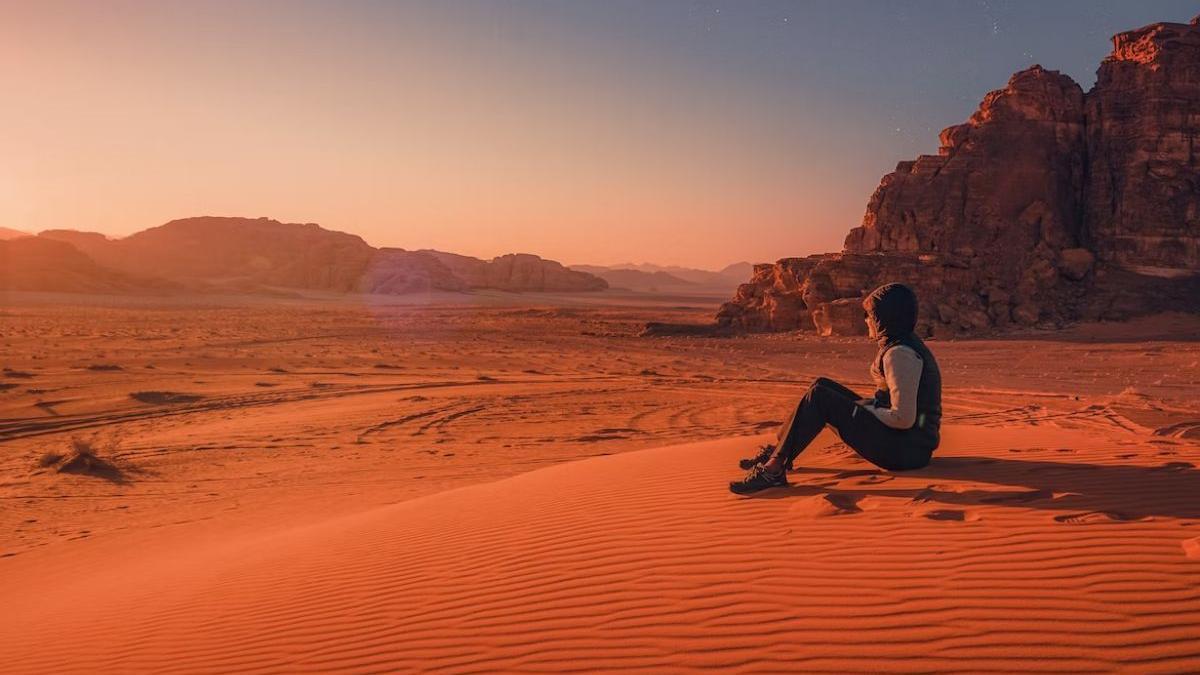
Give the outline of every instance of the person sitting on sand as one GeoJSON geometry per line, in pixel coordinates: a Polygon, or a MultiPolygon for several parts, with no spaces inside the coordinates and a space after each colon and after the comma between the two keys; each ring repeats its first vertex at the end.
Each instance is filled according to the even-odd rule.
{"type": "Polygon", "coordinates": [[[795,459],[829,423],[844,442],[867,461],[891,472],[926,467],[938,445],[941,413],[941,378],[937,362],[922,340],[914,334],[918,308],[917,296],[908,286],[890,282],[873,291],[863,302],[870,337],[877,339],[880,348],[869,369],[877,389],[873,399],[864,399],[848,388],[828,378],[819,377],[811,385],[786,424],[781,427],[775,444],[764,445],[755,457],[741,460],[740,467],[749,471],[742,480],[730,483],[730,491],[739,494],[751,494],[771,487],[787,486],[786,474],[795,459]]]}

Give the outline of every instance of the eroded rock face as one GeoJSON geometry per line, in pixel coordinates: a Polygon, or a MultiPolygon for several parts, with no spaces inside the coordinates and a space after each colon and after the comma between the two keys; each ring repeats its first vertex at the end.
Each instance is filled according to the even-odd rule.
{"type": "Polygon", "coordinates": [[[437,251],[424,251],[436,258],[471,288],[491,288],[515,292],[530,291],[550,291],[569,292],[602,290],[608,287],[608,283],[595,275],[569,269],[554,261],[546,260],[531,254],[509,254],[486,261],[467,256],[437,251]]]}
{"type": "Polygon", "coordinates": [[[1014,326],[1060,326],[1075,319],[1118,318],[1165,309],[1200,309],[1194,290],[1200,282],[1200,172],[1193,158],[1193,129],[1200,129],[1200,26],[1160,24],[1116,36],[1114,52],[1101,67],[1097,86],[1087,95],[1069,77],[1036,65],[1013,76],[1005,88],[987,94],[968,122],[941,131],[939,153],[899,163],[872,195],[861,225],[849,231],[842,253],[785,259],[755,268],[754,276],[716,315],[719,325],[748,330],[816,330],[823,334],[854,334],[860,329],[837,314],[870,290],[889,281],[908,283],[922,301],[918,331],[925,335],[974,334],[1014,326]]]}
{"type": "Polygon", "coordinates": [[[864,309],[861,302],[858,298],[842,298],[834,301],[820,303],[813,309],[812,318],[818,334],[822,336],[841,335],[864,335],[868,333],[864,317],[864,309]]]}
{"type": "Polygon", "coordinates": [[[1113,52],[1099,67],[1096,86],[1087,98],[1089,168],[1091,177],[1086,188],[1087,242],[1101,260],[1127,268],[1166,275],[1200,269],[1200,152],[1197,136],[1200,131],[1200,27],[1194,24],[1162,23],[1115,35],[1113,52]]]}
{"type": "Polygon", "coordinates": [[[394,295],[441,290],[448,291],[463,291],[469,287],[435,257],[425,252],[411,251],[395,248],[381,248],[373,256],[359,280],[357,290],[361,292],[394,295]]]}
{"type": "Polygon", "coordinates": [[[941,134],[940,154],[920,156],[916,161],[900,162],[895,172],[884,177],[869,202],[861,227],[852,229],[845,242],[846,252],[876,251],[982,253],[997,247],[1025,253],[1044,241],[1050,248],[1073,244],[1080,228],[1078,201],[1083,181],[1084,159],[1083,90],[1067,76],[1036,66],[1013,75],[1005,89],[990,92],[967,123],[947,128],[941,134]]]}

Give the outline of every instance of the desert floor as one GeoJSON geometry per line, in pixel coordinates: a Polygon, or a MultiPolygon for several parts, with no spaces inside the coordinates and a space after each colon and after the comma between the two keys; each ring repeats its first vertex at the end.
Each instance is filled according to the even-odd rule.
{"type": "Polygon", "coordinates": [[[483,294],[392,299],[133,299],[8,295],[0,306],[0,602],[0,659],[14,672],[446,670],[463,672],[719,667],[749,670],[1200,670],[1200,317],[1173,315],[987,340],[931,341],[945,380],[944,441],[929,469],[896,475],[874,470],[825,432],[799,462],[790,487],[747,500],[726,492],[738,458],[768,438],[813,378],[827,375],[869,395],[867,365],[876,347],[865,338],[818,338],[810,334],[638,338],[644,321],[706,322],[722,298],[609,293],[585,296],[483,294]],[[73,439],[87,443],[117,466],[104,476],[60,473],[40,465],[46,453],[66,453],[73,439]]]}

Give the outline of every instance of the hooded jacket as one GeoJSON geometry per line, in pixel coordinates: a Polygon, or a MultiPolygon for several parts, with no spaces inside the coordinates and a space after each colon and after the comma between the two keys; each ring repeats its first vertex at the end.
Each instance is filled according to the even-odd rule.
{"type": "Polygon", "coordinates": [[[914,292],[904,284],[890,283],[878,288],[867,297],[865,304],[877,319],[879,349],[871,367],[872,376],[877,385],[873,407],[877,409],[891,409],[891,392],[879,383],[886,381],[885,359],[891,350],[899,346],[908,347],[920,360],[920,374],[916,392],[916,418],[910,428],[898,430],[909,436],[915,446],[934,450],[940,442],[941,398],[941,377],[937,362],[922,340],[914,333],[918,312],[918,303],[914,292]]]}

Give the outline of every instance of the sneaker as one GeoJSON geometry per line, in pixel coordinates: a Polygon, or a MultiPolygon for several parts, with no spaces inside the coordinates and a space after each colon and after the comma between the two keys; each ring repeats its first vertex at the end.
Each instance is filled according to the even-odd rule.
{"type": "Polygon", "coordinates": [[[757,464],[765,464],[771,457],[775,450],[775,446],[771,444],[763,444],[760,448],[757,454],[751,458],[744,458],[739,461],[739,467],[743,470],[750,470],[757,464]]]}
{"type": "Polygon", "coordinates": [[[763,464],[755,464],[741,481],[730,482],[729,487],[731,492],[742,495],[755,493],[773,487],[785,487],[789,485],[786,478],[786,472],[782,471],[775,473],[768,471],[763,464]]]}

